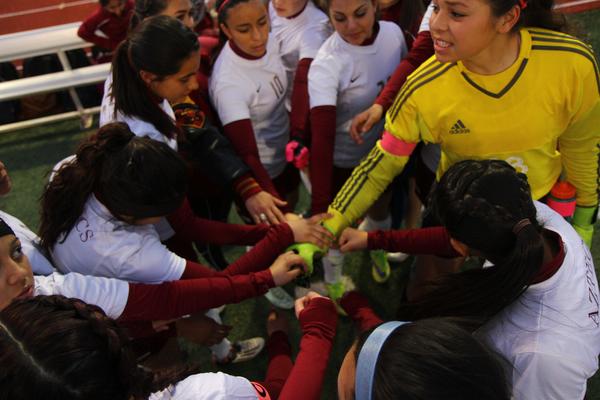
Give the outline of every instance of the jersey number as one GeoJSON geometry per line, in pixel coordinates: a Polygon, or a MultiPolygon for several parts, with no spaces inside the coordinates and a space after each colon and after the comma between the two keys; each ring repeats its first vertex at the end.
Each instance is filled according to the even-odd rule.
{"type": "Polygon", "coordinates": [[[278,99],[284,94],[285,90],[285,88],[279,77],[276,74],[273,79],[270,83],[271,88],[272,88],[278,99]]]}

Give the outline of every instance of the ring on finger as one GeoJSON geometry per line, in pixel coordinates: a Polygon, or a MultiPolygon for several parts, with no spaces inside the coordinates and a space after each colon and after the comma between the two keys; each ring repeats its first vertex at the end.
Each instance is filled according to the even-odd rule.
{"type": "Polygon", "coordinates": [[[267,219],[267,217],[265,213],[260,213],[259,215],[259,219],[262,221],[266,221],[267,219]]]}

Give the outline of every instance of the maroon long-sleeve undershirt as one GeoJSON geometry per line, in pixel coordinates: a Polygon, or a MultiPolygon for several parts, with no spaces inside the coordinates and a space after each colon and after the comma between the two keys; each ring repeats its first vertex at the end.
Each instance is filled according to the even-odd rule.
{"type": "Polygon", "coordinates": [[[336,106],[318,106],[310,110],[311,133],[312,137],[311,141],[310,166],[310,176],[312,188],[311,210],[313,215],[318,213],[325,212],[328,206],[332,201],[333,167],[336,127],[336,106]]]}
{"type": "Polygon", "coordinates": [[[265,224],[251,225],[232,224],[228,223],[200,218],[195,215],[186,198],[178,210],[174,212],[167,217],[168,222],[178,235],[184,239],[192,241],[217,245],[254,245],[266,235],[269,230],[269,226],[265,224]]]}
{"type": "Polygon", "coordinates": [[[375,102],[383,107],[385,113],[392,105],[396,96],[409,75],[419,67],[420,65],[434,54],[433,43],[429,31],[422,31],[417,36],[407,56],[401,61],[375,102]]]}
{"type": "Polygon", "coordinates": [[[105,8],[100,6],[95,12],[83,21],[79,28],[77,33],[79,37],[100,47],[107,50],[115,50],[119,43],[126,38],[130,20],[133,13],[133,2],[128,0],[120,16],[107,11],[105,8]],[[95,32],[100,29],[107,37],[98,36],[95,32]]]}
{"type": "Polygon", "coordinates": [[[368,249],[383,249],[392,252],[403,252],[409,254],[427,254],[450,258],[458,257],[462,256],[451,246],[450,237],[446,229],[442,226],[417,229],[391,230],[380,230],[369,232],[368,237],[368,249]]]}
{"type": "Polygon", "coordinates": [[[308,87],[308,73],[313,59],[309,58],[303,58],[298,63],[294,79],[291,100],[290,127],[290,138],[295,139],[307,144],[307,131],[309,127],[309,117],[310,109],[308,87]]]}
{"type": "Polygon", "coordinates": [[[331,300],[324,298],[314,298],[300,314],[299,319],[303,334],[300,343],[300,349],[294,366],[279,396],[279,400],[300,400],[320,398],[325,373],[335,335],[337,322],[337,313],[331,300]]]}
{"type": "Polygon", "coordinates": [[[358,326],[359,332],[364,332],[374,328],[384,321],[374,313],[366,297],[357,291],[351,291],[344,295],[340,301],[340,305],[348,315],[358,326]]]}
{"type": "Polygon", "coordinates": [[[274,286],[272,275],[269,269],[244,275],[222,276],[215,276],[207,278],[182,280],[153,285],[134,283],[129,283],[129,294],[126,306],[122,314],[119,318],[120,321],[148,321],[173,319],[223,305],[237,302],[264,294],[270,288],[274,286]]]}
{"type": "Polygon", "coordinates": [[[277,198],[281,198],[278,193],[271,179],[263,165],[260,159],[251,121],[250,119],[245,119],[232,122],[224,126],[224,133],[231,142],[237,153],[240,157],[252,171],[254,176],[261,188],[277,198]]]}

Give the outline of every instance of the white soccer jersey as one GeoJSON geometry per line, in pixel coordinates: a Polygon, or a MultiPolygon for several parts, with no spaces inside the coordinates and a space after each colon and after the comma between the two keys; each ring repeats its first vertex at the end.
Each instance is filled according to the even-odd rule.
{"type": "Polygon", "coordinates": [[[0,210],[0,218],[15,232],[15,236],[20,240],[23,252],[29,260],[34,274],[47,275],[53,273],[55,269],[46,257],[44,251],[39,245],[39,237],[33,232],[21,221],[15,217],[0,210]]]}
{"type": "Polygon", "coordinates": [[[288,95],[286,101],[286,108],[290,111],[290,97],[296,70],[299,60],[307,58],[314,59],[319,49],[328,37],[332,34],[333,30],[326,15],[319,9],[314,4],[312,0],[308,0],[304,9],[300,14],[293,18],[286,18],[278,16],[271,2],[269,4],[269,11],[271,22],[271,29],[272,35],[277,42],[283,63],[287,72],[288,84],[288,95]]]}
{"type": "Polygon", "coordinates": [[[346,43],[336,31],[324,44],[311,64],[309,75],[309,93],[311,109],[320,106],[337,106],[334,165],[343,168],[353,168],[370,151],[383,130],[383,120],[363,136],[365,142],[358,146],[351,138],[349,134],[352,118],[371,106],[400,61],[408,53],[403,33],[397,25],[391,22],[379,21],[380,29],[375,40],[371,45],[357,46],[346,43]]]}
{"type": "Polygon", "coordinates": [[[286,165],[285,154],[285,147],[289,139],[289,124],[288,113],[285,107],[285,97],[288,85],[287,75],[278,51],[276,42],[271,35],[268,41],[266,54],[258,60],[252,60],[241,57],[235,53],[227,42],[216,62],[209,83],[210,96],[214,106],[218,113],[223,125],[250,118],[252,124],[261,162],[271,178],[277,177],[284,169],[286,165]]]}
{"type": "Polygon", "coordinates": [[[434,6],[433,2],[431,2],[426,10],[426,11],[422,19],[421,24],[419,28],[419,32],[426,31],[430,31],[430,27],[429,24],[431,16],[433,13],[434,6]]]}
{"type": "Polygon", "coordinates": [[[86,303],[95,305],[99,307],[111,318],[116,319],[120,317],[126,306],[129,294],[129,283],[116,279],[89,276],[85,276],[77,273],[69,273],[65,275],[55,272],[48,276],[34,276],[34,296],[43,295],[61,295],[70,298],[76,298],[81,300],[86,303]]]}
{"type": "Polygon", "coordinates": [[[203,373],[190,376],[178,383],[164,390],[152,394],[148,400],[250,400],[258,400],[257,393],[252,384],[248,379],[242,377],[225,374],[221,372],[215,373],[203,373]]]}
{"type": "Polygon", "coordinates": [[[563,263],[556,273],[546,281],[530,286],[518,300],[503,310],[481,329],[482,336],[513,365],[512,380],[514,399],[548,400],[581,399],[585,396],[587,378],[591,377],[598,368],[598,356],[600,352],[600,326],[598,282],[590,252],[574,229],[559,215],[544,204],[536,202],[538,221],[547,229],[559,234],[564,244],[565,256],[563,263]]]}
{"type": "Polygon", "coordinates": [[[166,248],[161,242],[155,227],[151,225],[129,225],[117,219],[92,194],[86,203],[81,216],[63,241],[62,236],[52,248],[52,257],[59,271],[64,272],[78,272],[82,274],[122,279],[127,281],[153,284],[180,279],[185,269],[186,261],[166,248]]]}
{"type": "MultiPolygon", "coordinates": [[[[111,122],[123,122],[127,124],[132,132],[137,136],[143,137],[146,136],[169,145],[172,149],[177,150],[177,140],[174,138],[167,138],[150,123],[142,120],[137,117],[127,116],[118,111],[115,117],[114,108],[114,99],[110,94],[112,83],[112,72],[104,83],[104,93],[102,101],[99,122],[100,127],[111,122]]],[[[165,98],[160,105],[160,108],[175,122],[175,114],[168,101],[165,98]]]]}

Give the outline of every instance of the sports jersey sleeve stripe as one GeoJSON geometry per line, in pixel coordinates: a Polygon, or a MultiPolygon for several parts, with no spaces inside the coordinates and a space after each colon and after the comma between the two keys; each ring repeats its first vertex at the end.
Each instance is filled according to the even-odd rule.
{"type": "Polygon", "coordinates": [[[342,213],[346,211],[348,203],[356,196],[357,191],[361,188],[368,177],[368,173],[374,169],[381,160],[383,156],[383,152],[377,151],[377,145],[370,153],[365,161],[358,166],[353,172],[350,178],[346,182],[334,200],[333,207],[342,213]]]}
{"type": "Polygon", "coordinates": [[[445,64],[438,62],[433,56],[430,62],[427,62],[423,65],[411,75],[407,79],[407,80],[398,93],[394,102],[390,108],[389,112],[394,112],[399,102],[398,100],[407,89],[411,87],[420,79],[424,76],[442,67],[445,64]]]}
{"type": "Polygon", "coordinates": [[[527,58],[523,59],[519,68],[511,80],[500,92],[496,93],[491,92],[480,86],[475,82],[469,78],[469,77],[465,72],[461,72],[461,74],[466,81],[472,86],[476,89],[489,96],[498,99],[500,98],[510,90],[518,80],[522,74],[528,62],[527,58]]]}
{"type": "Polygon", "coordinates": [[[339,191],[334,199],[332,203],[332,207],[337,209],[343,202],[347,196],[347,191],[351,186],[348,182],[354,182],[360,174],[362,170],[370,164],[373,160],[375,154],[371,151],[365,158],[353,171],[351,175],[348,179],[346,183],[339,191]]]}
{"type": "Polygon", "coordinates": [[[412,88],[406,90],[402,98],[398,97],[397,101],[399,102],[397,107],[394,113],[390,114],[390,121],[393,122],[397,116],[402,106],[411,95],[418,89],[424,85],[436,79],[446,73],[447,71],[456,66],[456,63],[452,63],[446,65],[442,70],[430,76],[426,79],[417,84],[412,88]]]}
{"type": "Polygon", "coordinates": [[[587,59],[592,63],[595,73],[596,81],[597,85],[598,93],[600,93],[600,79],[597,65],[595,59],[592,54],[584,50],[577,48],[565,46],[541,45],[533,45],[531,50],[554,51],[560,51],[576,53],[581,55],[587,59]]]}
{"type": "Polygon", "coordinates": [[[565,38],[551,37],[539,36],[531,35],[532,42],[537,42],[558,43],[569,44],[583,49],[588,51],[592,56],[594,52],[592,48],[583,42],[576,39],[565,38]]]}

